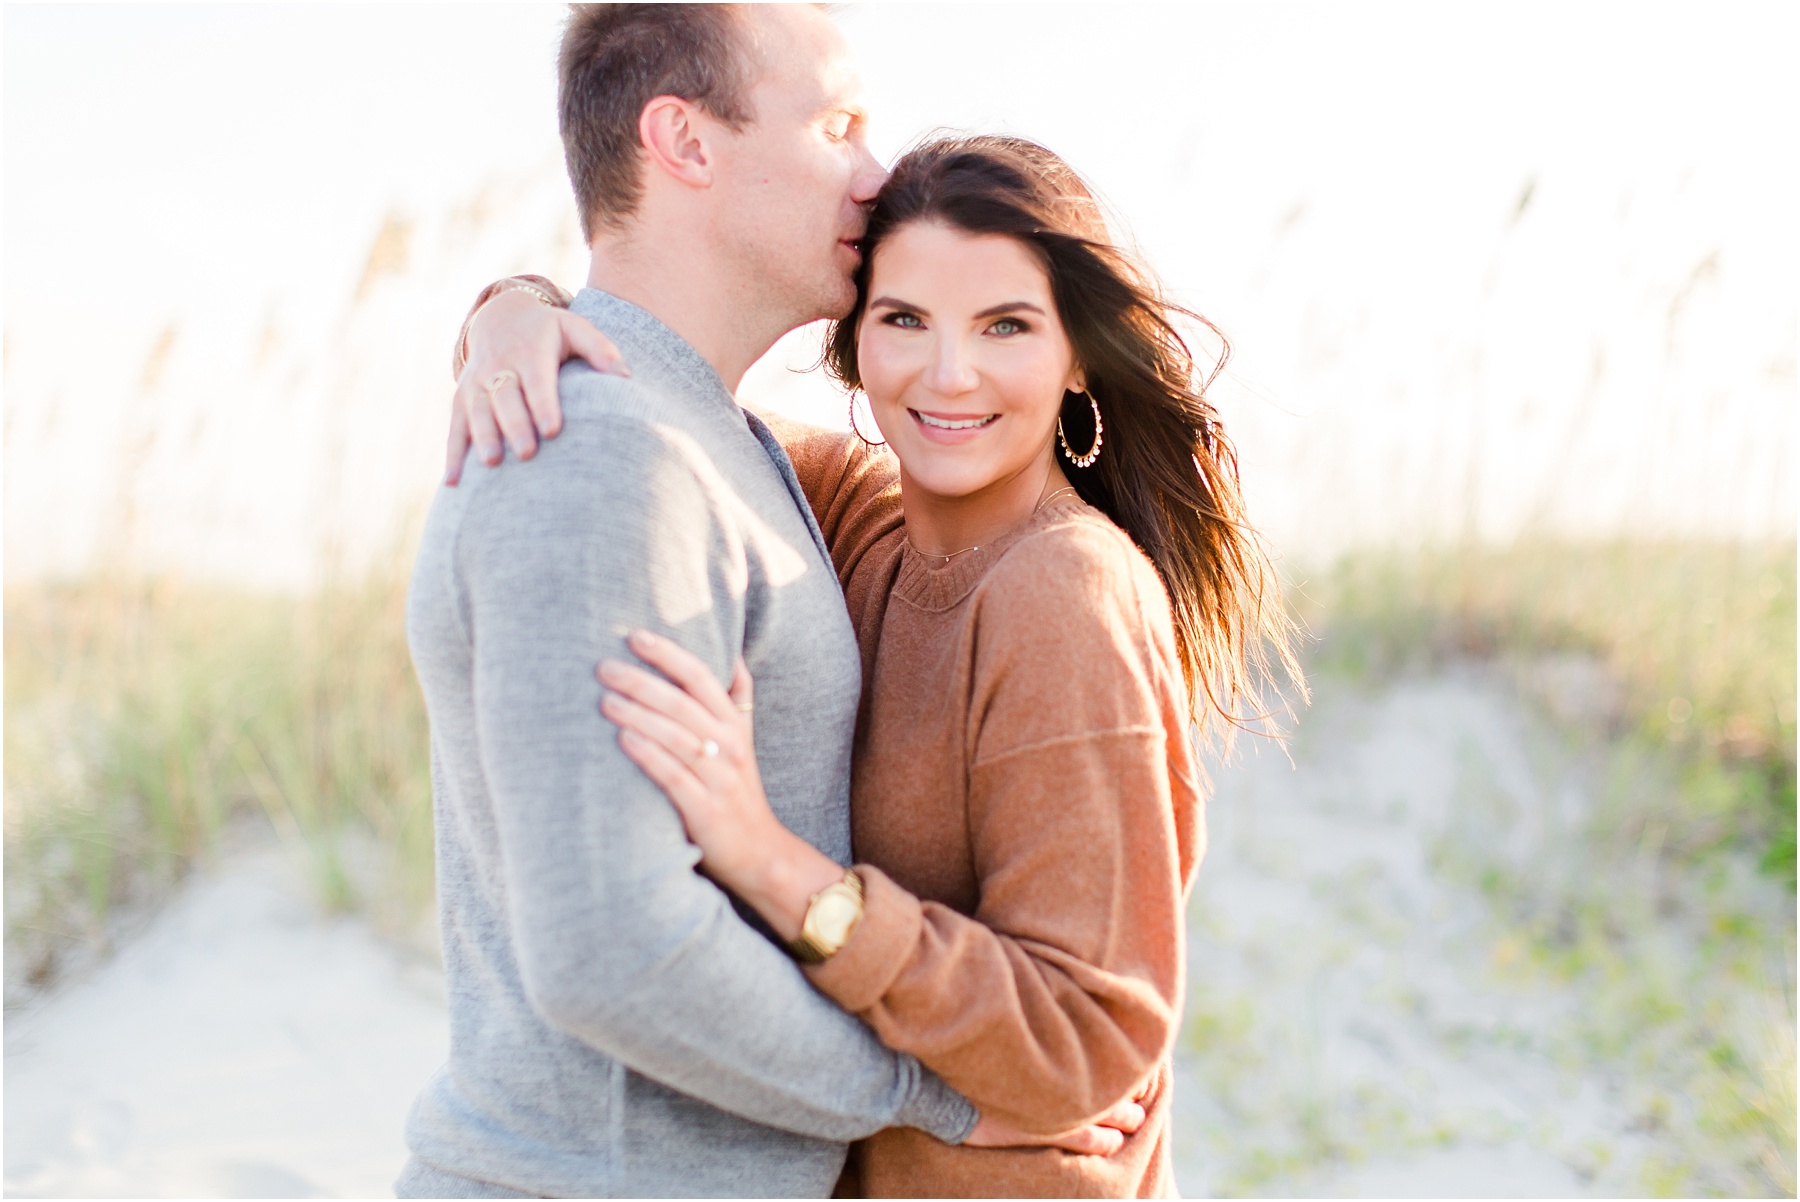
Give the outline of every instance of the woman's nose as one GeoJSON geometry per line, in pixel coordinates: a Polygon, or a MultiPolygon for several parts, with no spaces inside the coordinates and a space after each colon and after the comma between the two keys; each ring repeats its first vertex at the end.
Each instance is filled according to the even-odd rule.
{"type": "Polygon", "coordinates": [[[943,339],[937,344],[927,381],[933,391],[946,396],[953,396],[968,392],[978,386],[979,378],[969,355],[959,339],[943,339]]]}

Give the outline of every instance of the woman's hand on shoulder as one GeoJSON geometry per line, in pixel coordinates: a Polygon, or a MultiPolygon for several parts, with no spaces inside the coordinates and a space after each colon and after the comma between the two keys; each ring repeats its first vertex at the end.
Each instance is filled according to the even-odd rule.
{"type": "Polygon", "coordinates": [[[599,372],[626,377],[631,374],[615,345],[591,323],[565,309],[547,305],[531,291],[504,291],[485,303],[472,316],[466,336],[468,358],[457,380],[448,439],[445,484],[456,486],[470,444],[488,467],[500,463],[508,444],[520,460],[533,458],[540,438],[555,438],[562,426],[557,376],[561,363],[571,358],[583,358],[599,372]]]}

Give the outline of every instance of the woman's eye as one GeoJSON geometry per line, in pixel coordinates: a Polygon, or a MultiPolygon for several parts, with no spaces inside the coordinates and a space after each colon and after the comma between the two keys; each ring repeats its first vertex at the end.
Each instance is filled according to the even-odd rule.
{"type": "Polygon", "coordinates": [[[1003,337],[1009,337],[1026,332],[1027,328],[1024,323],[1015,319],[1003,318],[990,325],[990,331],[1003,337]]]}
{"type": "Polygon", "coordinates": [[[904,312],[897,312],[888,314],[884,319],[884,323],[905,329],[917,329],[922,328],[922,323],[917,315],[904,312]]]}

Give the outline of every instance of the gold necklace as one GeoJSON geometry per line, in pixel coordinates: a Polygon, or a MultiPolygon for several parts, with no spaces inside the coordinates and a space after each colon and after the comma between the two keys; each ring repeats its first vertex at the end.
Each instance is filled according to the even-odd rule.
{"type": "MultiPolygon", "coordinates": [[[[923,552],[913,544],[908,533],[906,540],[909,547],[922,557],[942,560],[946,563],[957,556],[981,549],[979,545],[968,547],[948,554],[923,552]]],[[[1074,493],[1078,491],[1072,486],[1064,486],[1047,495],[1034,507],[1033,514],[1040,510],[1052,500],[1065,493],[1074,493]]]]}
{"type": "Polygon", "coordinates": [[[923,552],[912,544],[909,535],[907,539],[909,547],[922,557],[941,560],[947,563],[957,556],[981,549],[978,545],[969,547],[948,554],[932,553],[923,552]]]}

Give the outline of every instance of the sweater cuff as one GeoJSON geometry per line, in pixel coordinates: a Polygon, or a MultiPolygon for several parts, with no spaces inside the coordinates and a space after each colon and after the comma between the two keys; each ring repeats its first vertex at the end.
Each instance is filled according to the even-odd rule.
{"type": "Polygon", "coordinates": [[[913,1127],[949,1145],[960,1145],[972,1132],[980,1117],[974,1106],[964,1097],[911,1057],[901,1054],[901,1060],[909,1065],[916,1078],[908,1099],[895,1115],[893,1125],[913,1127]]]}
{"type": "MultiPolygon", "coordinates": [[[[814,985],[852,1014],[867,1010],[880,1000],[909,960],[924,930],[921,902],[878,869],[860,863],[854,867],[864,886],[864,912],[849,941],[826,961],[804,967],[814,985]]],[[[902,1055],[914,1075],[913,1084],[892,1125],[914,1127],[952,1146],[964,1142],[980,1118],[970,1102],[910,1056],[902,1055]]]]}
{"type": "Polygon", "coordinates": [[[804,967],[813,984],[850,1013],[858,1014],[874,1006],[885,994],[913,954],[924,927],[921,902],[878,869],[860,863],[854,867],[864,886],[864,912],[847,943],[823,962],[804,967]]]}

